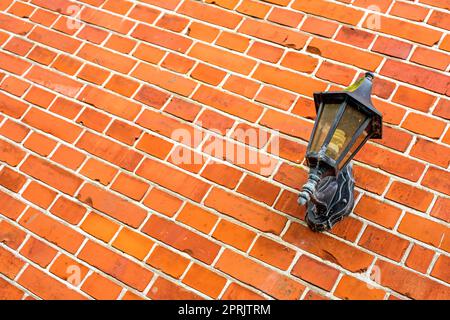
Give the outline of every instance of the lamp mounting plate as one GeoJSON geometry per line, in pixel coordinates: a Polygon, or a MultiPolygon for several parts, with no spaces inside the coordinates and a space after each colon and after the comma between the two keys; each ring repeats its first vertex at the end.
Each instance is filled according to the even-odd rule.
{"type": "Polygon", "coordinates": [[[306,221],[309,227],[314,231],[324,231],[329,230],[338,222],[351,213],[354,205],[354,180],[352,172],[352,164],[350,163],[341,170],[337,176],[332,175],[321,178],[318,182],[315,190],[312,195],[307,208],[306,221]]]}

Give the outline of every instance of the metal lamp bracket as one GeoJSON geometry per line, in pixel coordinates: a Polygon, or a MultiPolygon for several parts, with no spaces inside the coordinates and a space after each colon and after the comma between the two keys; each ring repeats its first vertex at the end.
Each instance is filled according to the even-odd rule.
{"type": "Polygon", "coordinates": [[[335,177],[334,175],[322,177],[320,170],[311,170],[308,181],[305,185],[299,197],[299,203],[302,205],[308,203],[307,208],[306,221],[309,227],[314,231],[322,231],[329,230],[338,222],[351,213],[354,205],[354,180],[352,170],[352,164],[348,163],[335,177]]]}

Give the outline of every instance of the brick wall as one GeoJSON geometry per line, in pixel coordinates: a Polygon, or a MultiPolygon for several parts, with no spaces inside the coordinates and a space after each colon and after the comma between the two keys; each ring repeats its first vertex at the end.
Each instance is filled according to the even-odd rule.
{"type": "Polygon", "coordinates": [[[0,299],[209,299],[450,299],[450,153],[449,0],[396,1],[392,0],[201,0],[81,0],[1,0],[0,9],[0,299]],[[296,204],[297,194],[307,175],[304,154],[315,116],[312,92],[344,88],[368,70],[376,73],[373,102],[384,116],[384,139],[369,142],[355,158],[356,202],[353,214],[328,233],[311,233],[303,221],[305,210],[296,204]],[[216,151],[211,145],[240,151],[249,162],[216,151]],[[262,139],[245,139],[238,131],[260,132],[262,139]],[[177,154],[197,161],[174,162],[177,154]],[[189,133],[189,140],[176,133],[189,133]]]}

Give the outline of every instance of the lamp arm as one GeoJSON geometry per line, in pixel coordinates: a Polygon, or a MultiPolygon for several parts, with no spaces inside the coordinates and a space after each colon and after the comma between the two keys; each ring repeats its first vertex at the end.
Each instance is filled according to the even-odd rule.
{"type": "Polygon", "coordinates": [[[318,204],[323,204],[314,196],[315,190],[316,192],[317,185],[321,178],[322,174],[322,170],[316,167],[311,169],[308,177],[308,181],[303,186],[299,195],[298,202],[300,205],[304,205],[311,200],[315,203],[318,204]]]}

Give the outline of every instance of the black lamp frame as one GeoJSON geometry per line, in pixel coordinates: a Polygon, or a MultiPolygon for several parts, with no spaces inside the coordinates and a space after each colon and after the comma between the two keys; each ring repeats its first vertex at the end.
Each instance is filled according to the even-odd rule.
{"type": "Polygon", "coordinates": [[[354,156],[370,138],[378,139],[382,137],[382,115],[372,104],[371,97],[373,74],[367,72],[365,76],[344,91],[314,93],[314,98],[317,115],[306,154],[307,165],[310,167],[309,180],[303,187],[299,197],[299,204],[307,204],[306,222],[313,231],[322,231],[331,229],[335,224],[351,213],[354,205],[354,181],[351,162],[354,156]],[[326,155],[327,148],[347,108],[356,108],[368,116],[353,135],[350,141],[338,158],[335,160],[326,155]],[[315,135],[324,109],[326,104],[340,104],[339,108],[328,133],[318,152],[311,151],[311,144],[315,135]],[[359,144],[346,159],[345,158],[363,133],[365,129],[368,135],[359,144]]]}

